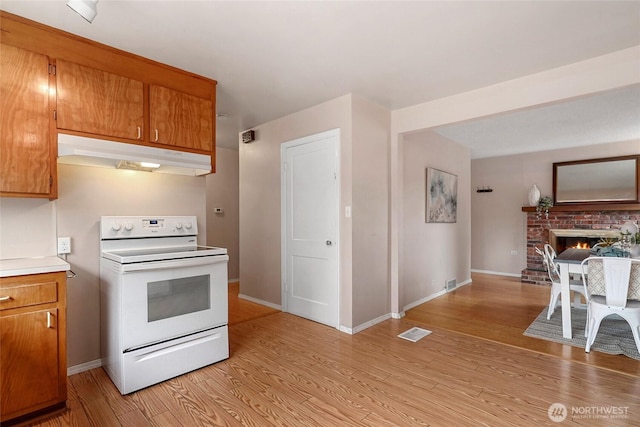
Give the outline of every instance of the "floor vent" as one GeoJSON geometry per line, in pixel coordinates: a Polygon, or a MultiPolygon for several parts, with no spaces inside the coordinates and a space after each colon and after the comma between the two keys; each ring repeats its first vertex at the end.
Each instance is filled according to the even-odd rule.
{"type": "Polygon", "coordinates": [[[457,283],[456,278],[454,278],[446,280],[445,287],[447,291],[449,291],[454,289],[457,287],[457,283]]]}
{"type": "Polygon", "coordinates": [[[416,342],[428,335],[431,334],[432,331],[417,327],[414,327],[398,335],[398,337],[412,342],[416,342]]]}

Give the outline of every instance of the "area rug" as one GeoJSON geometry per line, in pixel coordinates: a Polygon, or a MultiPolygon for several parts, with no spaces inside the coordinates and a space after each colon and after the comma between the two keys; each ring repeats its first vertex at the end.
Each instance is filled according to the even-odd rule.
{"type": "MultiPolygon", "coordinates": [[[[561,313],[557,308],[550,320],[546,320],[547,312],[546,307],[525,331],[524,335],[578,347],[585,348],[586,340],[584,336],[586,317],[586,309],[571,309],[573,339],[563,338],[561,313]]],[[[601,324],[595,340],[590,351],[597,351],[609,354],[623,354],[629,357],[640,361],[640,355],[634,341],[630,326],[625,320],[615,314],[604,319],[601,324]]]]}

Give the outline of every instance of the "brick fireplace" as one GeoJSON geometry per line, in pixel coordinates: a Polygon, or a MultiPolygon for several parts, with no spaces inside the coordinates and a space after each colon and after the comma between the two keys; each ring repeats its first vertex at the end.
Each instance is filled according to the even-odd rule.
{"type": "MultiPolygon", "coordinates": [[[[527,214],[527,267],[521,273],[521,281],[525,283],[548,284],[548,278],[540,256],[535,252],[535,247],[542,249],[545,243],[551,243],[555,248],[561,240],[566,242],[560,244],[566,246],[567,242],[572,243],[572,237],[590,244],[604,237],[619,237],[619,230],[625,222],[632,221],[640,225],[640,211],[634,210],[586,210],[582,211],[574,210],[556,210],[552,208],[547,219],[543,216],[539,219],[535,211],[530,211],[523,209],[527,214]]],[[[563,249],[561,245],[556,249],[560,251],[563,249]]]]}

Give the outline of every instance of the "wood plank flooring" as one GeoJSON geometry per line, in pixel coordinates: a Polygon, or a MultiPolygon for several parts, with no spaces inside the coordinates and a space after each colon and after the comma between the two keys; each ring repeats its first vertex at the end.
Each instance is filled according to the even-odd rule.
{"type": "MultiPolygon", "coordinates": [[[[423,322],[432,322],[423,306],[417,307],[401,320],[390,319],[352,336],[322,325],[280,312],[269,314],[251,305],[246,312],[260,317],[244,321],[237,316],[230,328],[230,359],[122,397],[103,371],[98,368],[69,377],[69,411],[35,425],[42,426],[210,426],[214,425],[283,426],[444,426],[522,426],[555,425],[546,414],[552,403],[563,403],[568,409],[567,425],[637,426],[640,419],[640,380],[638,376],[521,348],[494,340],[490,326],[477,327],[492,336],[491,340],[474,336],[469,331],[455,332],[448,327],[434,326],[432,334],[416,343],[397,338],[397,334],[423,322]],[[614,408],[624,411],[619,418],[587,418],[586,408],[614,408]],[[573,408],[584,413],[572,414],[573,408]]],[[[475,284],[446,295],[443,299],[453,299],[463,312],[474,313],[473,306],[496,307],[487,290],[479,295],[475,284]]],[[[503,314],[485,314],[481,322],[509,325],[509,316],[503,314]]],[[[472,321],[458,322],[443,304],[439,318],[450,317],[451,324],[458,323],[461,328],[472,321]]],[[[535,305],[527,287],[522,287],[523,306],[535,305]]],[[[543,305],[529,308],[534,317],[542,309],[543,305]]],[[[243,301],[231,301],[234,296],[230,291],[230,304],[243,305],[243,301]]]]}
{"type": "MultiPolygon", "coordinates": [[[[454,291],[407,311],[405,319],[430,327],[442,328],[522,348],[540,352],[574,361],[634,375],[640,377],[640,362],[622,355],[610,355],[594,351],[585,354],[584,349],[524,336],[523,332],[549,303],[549,287],[523,284],[517,278],[473,273],[473,285],[462,287],[454,291]]],[[[559,306],[553,316],[561,316],[559,306]]]]}

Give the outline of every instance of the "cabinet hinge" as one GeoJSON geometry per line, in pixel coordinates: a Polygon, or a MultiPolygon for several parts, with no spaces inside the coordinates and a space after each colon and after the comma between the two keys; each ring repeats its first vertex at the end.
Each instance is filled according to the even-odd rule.
{"type": "Polygon", "coordinates": [[[49,74],[56,75],[56,66],[52,64],[49,64],[48,69],[49,74]]]}

